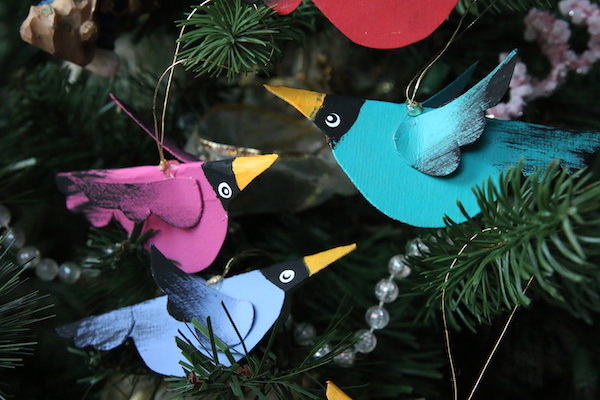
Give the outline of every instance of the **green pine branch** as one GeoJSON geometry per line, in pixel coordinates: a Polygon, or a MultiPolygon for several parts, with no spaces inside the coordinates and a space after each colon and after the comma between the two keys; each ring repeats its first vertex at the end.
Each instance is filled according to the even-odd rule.
{"type": "Polygon", "coordinates": [[[179,21],[180,25],[188,28],[180,40],[184,48],[179,55],[179,60],[185,60],[185,67],[199,75],[205,74],[212,77],[224,75],[231,79],[242,73],[266,71],[281,54],[285,42],[302,40],[306,32],[314,29],[315,8],[309,4],[302,5],[289,16],[279,16],[270,8],[260,2],[252,6],[240,0],[223,1],[218,0],[202,7],[196,5],[194,14],[188,19],[179,21]]]}
{"type": "MultiPolygon", "coordinates": [[[[3,100],[0,104],[0,128],[3,149],[9,149],[0,165],[0,192],[5,199],[34,190],[38,196],[55,192],[54,173],[79,169],[124,166],[140,160],[156,160],[152,142],[124,115],[115,111],[116,107],[107,96],[111,90],[121,93],[116,84],[110,86],[107,81],[84,72],[75,76],[66,68],[53,64],[46,64],[29,70],[13,78],[10,87],[5,88],[3,100]],[[32,180],[38,184],[35,188],[30,184],[32,180]],[[123,148],[127,151],[115,151],[123,148]]],[[[128,92],[138,90],[127,88],[128,92]]]]}
{"type": "MultiPolygon", "coordinates": [[[[7,260],[8,250],[9,244],[0,238],[0,248],[3,244],[6,248],[0,255],[0,369],[11,369],[22,365],[24,356],[33,353],[32,347],[37,343],[30,331],[32,325],[51,316],[44,312],[53,305],[39,306],[39,301],[46,296],[41,296],[36,292],[23,293],[22,287],[23,281],[22,275],[27,267],[23,265],[17,265],[7,260]]],[[[0,399],[5,396],[0,389],[0,399]]]]}
{"type": "Polygon", "coordinates": [[[149,259],[144,246],[154,232],[150,231],[141,234],[141,225],[136,225],[129,236],[121,227],[112,226],[100,229],[92,228],[84,249],[80,251],[86,255],[83,265],[89,273],[93,271],[94,278],[90,280],[88,284],[80,295],[80,301],[92,307],[96,312],[107,311],[134,304],[152,298],[157,292],[156,285],[149,270],[149,259]],[[103,301],[99,302],[100,297],[103,301]]]}
{"type": "Polygon", "coordinates": [[[472,328],[474,323],[488,322],[495,316],[517,305],[528,305],[535,294],[568,310],[575,316],[591,322],[593,313],[600,311],[600,270],[594,262],[600,251],[600,204],[597,200],[600,195],[600,182],[592,180],[592,176],[582,171],[570,175],[553,164],[544,174],[538,172],[523,180],[519,166],[501,175],[497,186],[490,182],[474,191],[481,209],[481,216],[459,225],[447,219],[448,227],[437,232],[425,240],[432,253],[414,259],[427,281],[421,287],[428,295],[429,308],[438,306],[441,293],[445,287],[448,306],[455,316],[472,328]],[[534,276],[534,284],[530,292],[524,293],[526,282],[534,276]],[[457,256],[462,246],[466,246],[461,255],[457,256]],[[456,265],[450,267],[456,257],[456,265]]]}
{"type": "MultiPolygon", "coordinates": [[[[272,351],[274,343],[281,326],[281,317],[275,324],[265,349],[247,352],[242,360],[236,361],[227,345],[214,335],[210,319],[208,318],[205,325],[194,319],[190,327],[192,336],[209,338],[210,346],[203,349],[211,356],[207,356],[192,344],[191,340],[186,337],[191,332],[180,332],[184,339],[176,338],[177,343],[188,362],[180,362],[188,375],[184,378],[166,378],[170,382],[169,389],[175,393],[176,398],[196,398],[200,396],[207,399],[241,399],[253,398],[262,400],[271,399],[321,399],[322,389],[311,375],[316,369],[331,363],[335,356],[352,344],[352,340],[347,336],[334,347],[330,353],[320,358],[312,357],[323,344],[331,340],[334,335],[334,328],[326,333],[313,347],[301,363],[285,369],[285,362],[272,351]],[[224,354],[231,365],[226,367],[219,362],[218,352],[224,354]],[[312,388],[307,387],[308,381],[313,381],[312,388]]],[[[240,338],[243,347],[243,338],[240,338]]]]}
{"type": "MultiPolygon", "coordinates": [[[[22,355],[31,353],[31,346],[37,342],[28,339],[29,326],[50,317],[43,312],[52,306],[39,306],[37,302],[45,296],[41,296],[36,292],[22,294],[19,290],[23,282],[22,275],[27,266],[20,266],[6,260],[7,251],[4,251],[0,257],[0,368],[13,368],[22,364],[22,355]]],[[[0,245],[9,245],[1,240],[0,245]]]]}

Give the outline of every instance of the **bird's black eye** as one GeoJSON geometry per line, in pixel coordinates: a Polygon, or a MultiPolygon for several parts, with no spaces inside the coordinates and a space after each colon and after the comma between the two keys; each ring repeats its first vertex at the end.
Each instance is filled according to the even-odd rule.
{"type": "Polygon", "coordinates": [[[228,209],[230,203],[233,199],[240,191],[239,187],[237,185],[235,176],[232,167],[232,159],[225,160],[206,162],[201,165],[207,179],[213,188],[215,193],[225,209],[228,209]]]}
{"type": "Polygon", "coordinates": [[[291,282],[294,278],[296,274],[294,270],[292,269],[286,269],[279,274],[279,281],[284,284],[291,282]]]}
{"type": "Polygon", "coordinates": [[[326,135],[327,135],[332,146],[335,146],[344,134],[348,132],[357,119],[361,108],[365,100],[347,97],[331,95],[327,95],[324,100],[322,106],[314,118],[314,122],[322,131],[326,135]]]}
{"type": "Polygon", "coordinates": [[[328,127],[333,128],[335,128],[339,126],[341,122],[341,120],[340,116],[336,113],[330,113],[326,116],[325,121],[325,123],[328,127]]]}
{"type": "Polygon", "coordinates": [[[301,283],[301,282],[309,277],[309,272],[303,260],[298,260],[294,261],[289,261],[277,264],[267,267],[261,269],[262,274],[273,284],[284,291],[288,291],[301,283]]]}
{"type": "Polygon", "coordinates": [[[233,193],[233,191],[230,185],[226,182],[220,182],[217,188],[217,191],[219,196],[225,199],[228,199],[232,197],[233,193]]]}

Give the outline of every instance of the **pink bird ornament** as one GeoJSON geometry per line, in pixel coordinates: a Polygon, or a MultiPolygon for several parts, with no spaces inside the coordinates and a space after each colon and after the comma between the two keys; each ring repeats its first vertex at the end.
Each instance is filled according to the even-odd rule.
{"type": "Polygon", "coordinates": [[[163,171],[157,166],[146,166],[118,169],[90,170],[57,174],[57,187],[67,196],[66,203],[68,210],[83,213],[94,227],[106,226],[113,218],[119,222],[127,232],[131,233],[135,223],[142,223],[142,233],[153,230],[152,242],[166,257],[177,262],[179,268],[188,273],[198,272],[209,266],[217,256],[225,239],[228,223],[227,211],[232,199],[256,177],[271,166],[278,157],[273,154],[206,162],[169,162],[167,171],[163,171]]]}
{"type": "Polygon", "coordinates": [[[143,166],[119,169],[93,170],[59,173],[56,178],[58,189],[67,195],[66,204],[68,209],[74,212],[83,213],[94,227],[104,227],[114,219],[130,234],[137,222],[142,224],[142,234],[153,230],[152,243],[167,258],[176,262],[178,267],[186,273],[198,272],[208,267],[216,258],[224,242],[228,225],[228,209],[232,200],[259,175],[269,168],[279,157],[275,154],[261,155],[203,162],[181,150],[168,137],[163,141],[148,127],[134,111],[111,93],[110,99],[163,148],[179,160],[164,162],[164,169],[159,166],[143,166]]]}

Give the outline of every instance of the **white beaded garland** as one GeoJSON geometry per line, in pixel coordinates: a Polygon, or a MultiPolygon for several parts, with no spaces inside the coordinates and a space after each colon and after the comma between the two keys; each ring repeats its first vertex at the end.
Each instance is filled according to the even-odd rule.
{"type": "MultiPolygon", "coordinates": [[[[379,304],[369,307],[365,314],[365,320],[371,329],[362,329],[355,332],[354,337],[359,339],[355,344],[354,348],[348,349],[334,357],[334,361],[338,366],[349,367],[353,365],[355,361],[356,353],[371,353],[376,347],[377,343],[377,339],[373,331],[375,330],[382,329],[388,325],[390,320],[389,312],[382,305],[396,300],[399,294],[399,288],[393,279],[403,279],[407,277],[411,274],[411,268],[406,256],[401,254],[392,256],[388,263],[388,270],[390,277],[382,279],[375,285],[375,296],[379,300],[379,304]]],[[[429,252],[429,249],[418,237],[407,244],[407,254],[412,256],[421,255],[429,252]]],[[[313,357],[320,358],[330,353],[333,349],[329,344],[325,344],[314,353],[313,357]]],[[[304,324],[297,324],[294,331],[295,340],[301,345],[301,335],[296,332],[303,332],[308,328],[304,324]]]]}
{"type": "Polygon", "coordinates": [[[292,314],[288,314],[284,322],[284,327],[289,330],[290,328],[291,330],[294,324],[294,320],[292,314]]]}
{"type": "Polygon", "coordinates": [[[53,260],[48,258],[44,258],[38,264],[35,268],[35,272],[39,279],[46,281],[51,281],[56,278],[59,270],[58,264],[53,260]]]}
{"type": "Polygon", "coordinates": [[[336,364],[343,367],[350,367],[354,364],[356,355],[355,351],[351,349],[347,349],[336,356],[333,359],[336,364]]]}
{"type": "Polygon", "coordinates": [[[11,219],[11,213],[4,205],[0,204],[0,227],[5,229],[1,236],[1,245],[7,248],[17,249],[16,262],[20,265],[25,265],[29,268],[34,269],[38,278],[45,281],[50,281],[59,276],[64,282],[73,283],[77,281],[81,275],[82,271],[75,263],[64,263],[60,268],[54,260],[47,258],[42,259],[40,251],[36,247],[30,246],[25,246],[25,234],[20,228],[9,226],[11,219]]]}
{"type": "Polygon", "coordinates": [[[307,346],[313,344],[316,336],[316,329],[312,324],[308,323],[300,323],[295,326],[294,331],[294,337],[297,343],[303,346],[307,346]]]}
{"type": "Polygon", "coordinates": [[[65,282],[69,283],[73,283],[77,281],[81,274],[81,269],[73,262],[65,262],[60,265],[58,272],[58,277],[65,282]]]}
{"type": "Polygon", "coordinates": [[[379,305],[375,305],[367,309],[365,315],[365,319],[367,323],[371,328],[376,329],[381,329],[388,325],[390,318],[388,311],[383,307],[379,305]]]}
{"type": "Polygon", "coordinates": [[[392,279],[382,279],[376,284],[375,289],[375,295],[377,299],[385,303],[389,303],[394,301],[397,299],[399,292],[398,286],[396,284],[392,279]]]}
{"type": "Polygon", "coordinates": [[[424,244],[420,238],[415,238],[409,242],[407,246],[408,250],[407,251],[407,255],[412,256],[420,256],[424,254],[426,254],[430,252],[430,250],[428,246],[424,244]]]}
{"type": "Polygon", "coordinates": [[[321,358],[327,355],[332,351],[332,347],[330,344],[326,343],[314,353],[313,357],[316,358],[321,358]]]}
{"type": "Polygon", "coordinates": [[[11,214],[9,210],[4,206],[0,204],[0,227],[8,228],[11,218],[11,214]]]}
{"type": "Polygon", "coordinates": [[[410,275],[411,270],[407,258],[403,255],[398,255],[391,257],[388,263],[388,270],[391,275],[395,278],[404,278],[410,275]]]}
{"type": "Polygon", "coordinates": [[[25,235],[21,229],[16,227],[8,228],[8,229],[4,235],[4,242],[6,246],[10,246],[18,249],[24,246],[25,242],[25,235]]]}
{"type": "Polygon", "coordinates": [[[29,268],[35,268],[39,264],[41,255],[40,251],[36,247],[30,246],[23,246],[17,253],[16,258],[19,265],[25,265],[29,268]]]}
{"type": "Polygon", "coordinates": [[[362,353],[368,353],[372,352],[375,348],[377,344],[377,340],[375,334],[370,330],[363,329],[356,332],[354,336],[359,339],[355,344],[355,351],[362,353]]]}

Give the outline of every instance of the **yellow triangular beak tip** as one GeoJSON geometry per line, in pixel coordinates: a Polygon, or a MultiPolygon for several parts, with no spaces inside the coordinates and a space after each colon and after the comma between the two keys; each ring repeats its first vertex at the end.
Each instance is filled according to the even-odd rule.
{"type": "Polygon", "coordinates": [[[232,166],[233,172],[235,176],[236,182],[240,191],[244,189],[250,182],[267,169],[277,160],[278,156],[277,154],[269,154],[265,155],[238,157],[233,161],[232,166]]]}
{"type": "Polygon", "coordinates": [[[262,84],[264,85],[262,86],[270,92],[276,95],[277,95],[276,91],[274,89],[276,88],[274,87],[266,84],[262,84]]]}
{"type": "Polygon", "coordinates": [[[340,389],[331,381],[330,382],[329,380],[325,382],[327,383],[326,396],[328,400],[351,400],[351,398],[347,395],[340,389]]]}
{"type": "Polygon", "coordinates": [[[313,255],[305,256],[304,261],[309,271],[309,275],[313,275],[344,256],[356,249],[356,244],[349,244],[351,245],[342,246],[318,253],[313,255]]]}
{"type": "Polygon", "coordinates": [[[322,106],[326,95],[325,94],[307,90],[284,87],[271,86],[265,84],[264,87],[272,93],[293,106],[305,116],[313,121],[317,113],[322,106]]]}

